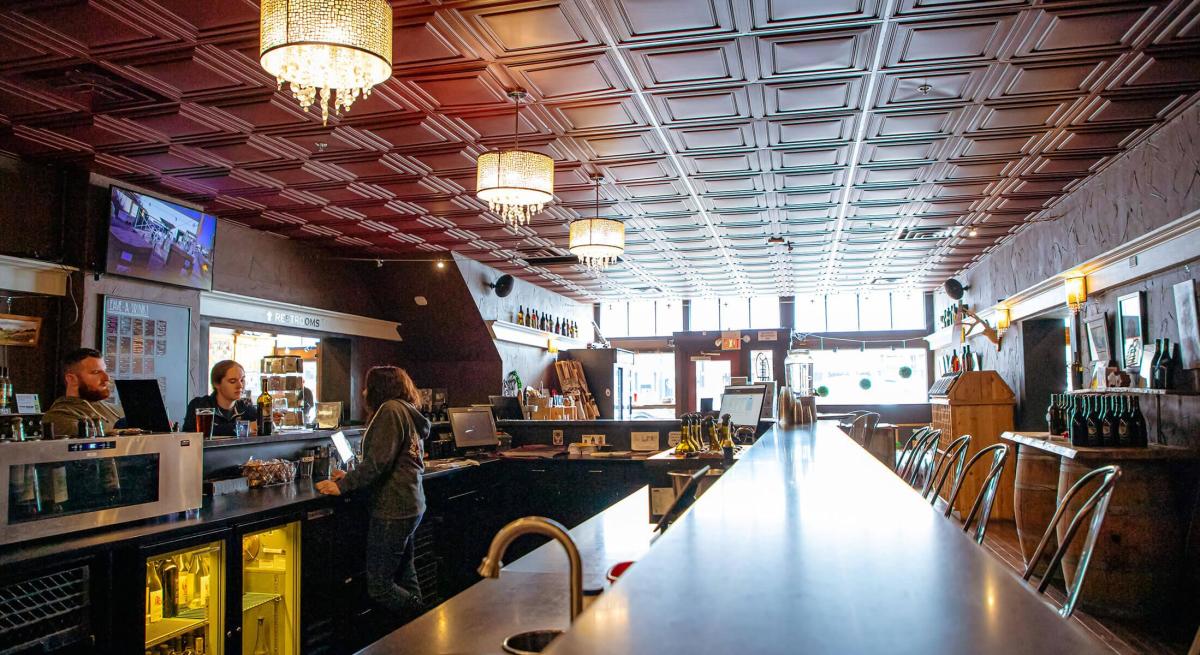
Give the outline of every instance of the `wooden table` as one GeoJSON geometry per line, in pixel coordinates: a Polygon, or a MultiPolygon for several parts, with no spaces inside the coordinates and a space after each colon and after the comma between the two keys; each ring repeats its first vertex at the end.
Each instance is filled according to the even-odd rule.
{"type": "MultiPolygon", "coordinates": [[[[1000,436],[1017,447],[1014,489],[1015,520],[1023,556],[1028,564],[1061,498],[1080,477],[1100,466],[1115,464],[1122,468],[1122,477],[1118,480],[1080,597],[1080,606],[1092,614],[1125,617],[1149,616],[1165,608],[1184,573],[1184,541],[1192,494],[1186,469],[1194,465],[1200,453],[1185,448],[1153,444],[1146,448],[1093,448],[1072,446],[1068,440],[1045,433],[1005,432],[1000,436]]],[[[1063,572],[1068,581],[1073,581],[1082,539],[1081,535],[1063,560],[1063,572]]],[[[1069,519],[1058,525],[1058,537],[1064,535],[1069,519]]],[[[1072,503],[1075,509],[1088,497],[1084,495],[1072,503]]]]}

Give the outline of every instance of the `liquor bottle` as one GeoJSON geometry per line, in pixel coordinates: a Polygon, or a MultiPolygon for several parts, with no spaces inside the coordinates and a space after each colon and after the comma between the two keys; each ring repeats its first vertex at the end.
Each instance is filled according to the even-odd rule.
{"type": "Polygon", "coordinates": [[[1045,418],[1048,428],[1048,432],[1051,436],[1058,434],[1059,421],[1058,412],[1058,407],[1056,406],[1057,396],[1052,394],[1050,399],[1045,418]]]}
{"type": "Polygon", "coordinates": [[[1085,419],[1087,431],[1087,447],[1098,447],[1102,445],[1101,438],[1101,423],[1099,419],[1099,398],[1094,396],[1085,396],[1085,419]]]}
{"type": "Polygon", "coordinates": [[[554,323],[553,330],[555,334],[561,334],[561,321],[556,318],[554,323]]]}
{"type": "Polygon", "coordinates": [[[9,481],[11,487],[20,490],[20,495],[18,501],[21,516],[31,518],[42,513],[44,505],[40,480],[40,474],[36,466],[32,464],[12,466],[13,479],[9,481]]]}
{"type": "Polygon", "coordinates": [[[154,623],[161,621],[164,617],[164,608],[163,587],[155,563],[151,562],[147,562],[147,579],[149,622],[154,623]]]}
{"type": "Polygon", "coordinates": [[[695,413],[690,415],[689,428],[689,440],[692,451],[698,453],[703,450],[703,441],[701,437],[701,432],[702,426],[700,414],[695,413]]]}
{"type": "Polygon", "coordinates": [[[178,605],[176,593],[178,588],[178,568],[172,556],[163,560],[160,581],[163,595],[162,606],[163,618],[175,617],[178,612],[178,605]]]}
{"type": "Polygon", "coordinates": [[[525,316],[524,314],[523,307],[519,306],[516,316],[515,323],[519,325],[523,325],[525,316]]]}
{"type": "Polygon", "coordinates": [[[1131,429],[1131,444],[1135,447],[1146,447],[1148,444],[1148,435],[1147,424],[1143,415],[1140,409],[1140,403],[1137,396],[1131,396],[1132,404],[1132,412],[1130,421],[1131,429]]]}
{"type": "Polygon", "coordinates": [[[720,445],[723,458],[726,463],[731,463],[734,459],[736,449],[732,439],[731,414],[725,414],[721,416],[720,433],[720,445]]]}
{"type": "Polygon", "coordinates": [[[1175,389],[1179,386],[1182,386],[1183,376],[1183,372],[1182,359],[1180,349],[1180,345],[1177,341],[1172,347],[1170,359],[1167,370],[1166,389],[1175,389]]]}
{"type": "Polygon", "coordinates": [[[58,463],[52,467],[50,474],[51,490],[51,511],[55,513],[60,513],[64,511],[69,500],[68,476],[65,463],[58,463]]]}
{"type": "Polygon", "coordinates": [[[691,445],[691,441],[690,414],[685,414],[681,416],[681,424],[680,439],[674,451],[676,455],[685,455],[693,451],[691,445]]]}
{"type": "Polygon", "coordinates": [[[1070,431],[1070,436],[1071,444],[1075,446],[1087,446],[1087,423],[1083,396],[1074,396],[1072,399],[1072,405],[1070,431]]]}
{"type": "Polygon", "coordinates": [[[176,603],[179,610],[185,610],[189,608],[192,600],[194,574],[191,569],[191,559],[185,556],[181,556],[178,565],[179,569],[179,573],[177,577],[176,603]]]}
{"type": "Polygon", "coordinates": [[[958,355],[957,349],[955,349],[951,358],[951,371],[954,373],[958,373],[960,370],[960,361],[958,355]]]}
{"type": "Polygon", "coordinates": [[[264,386],[262,391],[257,400],[258,419],[257,420],[257,436],[267,436],[271,434],[273,430],[272,407],[272,397],[264,386]]]}
{"type": "Polygon", "coordinates": [[[963,366],[963,370],[968,371],[974,371],[974,359],[969,344],[965,344],[963,348],[963,358],[964,362],[963,366]]]}
{"type": "Polygon", "coordinates": [[[1168,376],[1170,357],[1170,340],[1164,338],[1160,340],[1156,340],[1156,353],[1152,365],[1152,379],[1151,388],[1160,389],[1168,389],[1168,376]]]}

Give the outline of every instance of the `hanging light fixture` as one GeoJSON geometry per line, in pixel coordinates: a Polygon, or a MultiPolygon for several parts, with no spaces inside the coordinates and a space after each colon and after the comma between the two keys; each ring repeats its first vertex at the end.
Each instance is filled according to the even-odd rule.
{"type": "Polygon", "coordinates": [[[514,124],[514,144],[512,150],[501,150],[484,153],[478,157],[476,195],[488,203],[490,210],[498,215],[507,223],[514,226],[524,225],[552,199],[554,167],[552,158],[542,154],[519,149],[519,116],[520,102],[527,94],[518,88],[507,95],[515,101],[514,124]]]}
{"type": "Polygon", "coordinates": [[[625,243],[625,230],[623,222],[615,219],[601,218],[599,214],[599,195],[600,185],[603,180],[602,176],[592,176],[596,186],[595,207],[595,214],[593,218],[583,218],[573,221],[569,227],[569,250],[579,258],[581,263],[590,268],[600,269],[615,262],[624,251],[625,243]]]}
{"type": "Polygon", "coordinates": [[[392,71],[392,10],[387,0],[261,0],[260,29],[260,65],[275,77],[281,90],[285,82],[303,109],[308,110],[315,104],[320,104],[323,123],[327,124],[331,110],[338,115],[348,110],[357,97],[367,97],[373,87],[389,79],[392,71]]]}

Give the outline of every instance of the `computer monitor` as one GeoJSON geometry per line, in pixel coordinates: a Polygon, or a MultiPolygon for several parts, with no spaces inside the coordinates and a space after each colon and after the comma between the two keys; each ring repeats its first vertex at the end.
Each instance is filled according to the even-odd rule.
{"type": "Polygon", "coordinates": [[[496,420],[521,420],[524,418],[518,398],[509,396],[494,396],[489,396],[493,415],[496,420]]]}
{"type": "Polygon", "coordinates": [[[721,395],[721,414],[731,414],[731,424],[735,426],[747,426],[757,428],[761,414],[764,397],[762,388],[748,388],[744,390],[734,390],[728,389],[721,395]]]}
{"type": "Polygon", "coordinates": [[[125,427],[138,428],[153,433],[166,433],[172,430],[158,382],[153,379],[134,379],[132,380],[115,380],[120,403],[125,416],[125,427]]]}
{"type": "Polygon", "coordinates": [[[449,408],[449,417],[456,447],[461,449],[478,448],[497,445],[496,431],[491,409],[484,407],[449,408]]]}

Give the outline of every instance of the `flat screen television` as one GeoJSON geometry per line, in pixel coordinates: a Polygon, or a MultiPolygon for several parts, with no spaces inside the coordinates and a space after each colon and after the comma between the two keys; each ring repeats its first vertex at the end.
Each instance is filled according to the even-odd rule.
{"type": "Polygon", "coordinates": [[[111,186],[110,210],[106,265],[108,273],[211,291],[216,217],[177,204],[127,189],[111,186]]]}

